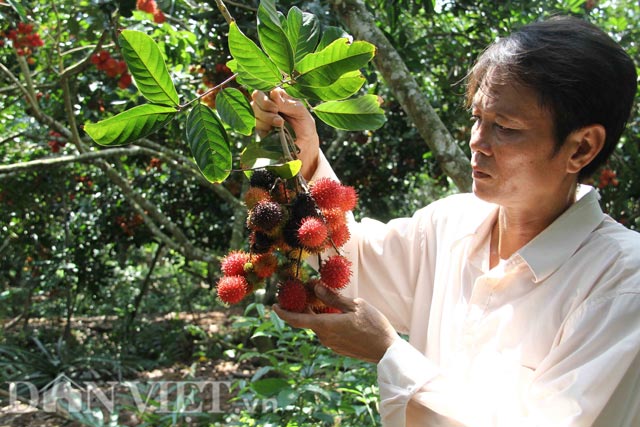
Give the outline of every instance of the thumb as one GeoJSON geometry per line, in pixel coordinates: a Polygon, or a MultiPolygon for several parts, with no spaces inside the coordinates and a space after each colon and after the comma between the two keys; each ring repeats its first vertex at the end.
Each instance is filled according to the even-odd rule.
{"type": "Polygon", "coordinates": [[[326,287],[320,284],[318,284],[314,287],[314,291],[317,297],[325,304],[330,307],[336,308],[345,313],[355,311],[355,306],[352,299],[342,296],[337,293],[330,290],[326,287]]]}

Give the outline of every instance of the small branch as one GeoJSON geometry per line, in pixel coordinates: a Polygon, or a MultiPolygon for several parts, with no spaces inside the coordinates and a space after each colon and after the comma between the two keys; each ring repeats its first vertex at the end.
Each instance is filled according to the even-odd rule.
{"type": "Polygon", "coordinates": [[[170,150],[163,146],[148,139],[142,139],[138,141],[138,146],[147,147],[154,150],[155,155],[163,158],[174,167],[198,179],[201,185],[211,189],[220,197],[232,206],[234,209],[243,208],[244,204],[223,186],[209,182],[205,179],[200,171],[194,166],[194,162],[188,158],[170,150]]]}
{"type": "Polygon", "coordinates": [[[116,156],[143,154],[146,150],[136,147],[130,147],[128,148],[115,148],[97,151],[83,153],[78,155],[68,155],[55,157],[51,157],[25,162],[17,163],[6,165],[0,165],[0,179],[3,174],[7,174],[15,172],[21,172],[48,167],[59,166],[64,164],[89,162],[101,158],[106,158],[116,156]]]}
{"type": "Polygon", "coordinates": [[[0,70],[6,75],[9,80],[13,82],[16,87],[21,91],[27,100],[27,102],[30,102],[29,97],[30,99],[30,95],[28,90],[13,73],[1,62],[0,63],[0,70]]]}
{"type": "Polygon", "coordinates": [[[216,5],[228,24],[230,24],[235,21],[234,20],[232,16],[230,14],[226,6],[222,0],[214,0],[216,1],[216,5]]]}
{"type": "MultiPolygon", "coordinates": [[[[91,63],[91,59],[92,55],[98,52],[102,47],[107,37],[108,37],[109,31],[105,30],[101,35],[97,43],[91,52],[91,53],[74,65],[65,69],[60,76],[61,79],[67,79],[71,76],[79,73],[85,70],[91,63]]],[[[72,52],[73,51],[68,51],[64,53],[61,53],[61,57],[65,54],[72,52]]]]}
{"type": "Polygon", "coordinates": [[[197,101],[198,101],[209,94],[219,89],[224,86],[228,83],[233,80],[237,77],[237,73],[236,73],[231,76],[219,84],[214,87],[210,88],[206,91],[194,99],[184,104],[179,106],[179,110],[183,110],[191,104],[197,101]]]}
{"type": "Polygon", "coordinates": [[[40,112],[39,104],[38,104],[30,71],[27,63],[25,57],[21,55],[17,55],[17,61],[19,65],[21,71],[24,76],[27,96],[27,101],[35,111],[40,112]]]}
{"type": "MultiPolygon", "coordinates": [[[[290,147],[294,145],[292,136],[284,126],[278,128],[279,137],[284,156],[285,156],[285,161],[297,160],[297,155],[293,154],[290,147]]],[[[308,190],[308,186],[306,181],[299,172],[296,176],[298,181],[298,182],[305,192],[309,191],[308,190]]]]}

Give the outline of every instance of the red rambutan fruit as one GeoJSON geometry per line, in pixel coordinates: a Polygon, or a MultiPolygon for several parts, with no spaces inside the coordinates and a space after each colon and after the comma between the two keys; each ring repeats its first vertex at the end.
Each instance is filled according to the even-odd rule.
{"type": "Polygon", "coordinates": [[[313,308],[314,313],[319,314],[341,314],[344,312],[336,308],[325,305],[317,308],[313,308]]]}
{"type": "Polygon", "coordinates": [[[218,298],[223,302],[227,304],[235,304],[241,301],[246,296],[249,291],[249,284],[243,276],[224,276],[217,282],[217,290],[218,298]]]}
{"type": "Polygon", "coordinates": [[[354,187],[348,186],[341,186],[340,208],[344,211],[352,211],[356,206],[358,201],[358,197],[354,187]]]}
{"type": "Polygon", "coordinates": [[[244,200],[245,204],[248,209],[253,209],[258,202],[265,201],[269,201],[269,192],[263,188],[257,187],[251,187],[244,193],[244,200]]]}
{"type": "Polygon", "coordinates": [[[243,251],[232,251],[225,256],[221,261],[221,269],[225,276],[245,276],[244,266],[249,260],[249,254],[243,251]]]}
{"type": "Polygon", "coordinates": [[[310,193],[320,209],[325,209],[338,208],[341,206],[342,192],[342,185],[338,182],[329,178],[321,178],[310,185],[310,193]]]}
{"type": "Polygon", "coordinates": [[[321,249],[326,241],[328,234],[328,230],[325,224],[321,219],[314,217],[306,217],[301,222],[298,232],[298,239],[304,247],[310,250],[316,250],[321,249]]]}
{"type": "Polygon", "coordinates": [[[350,237],[350,232],[348,227],[346,223],[343,223],[331,233],[331,239],[334,245],[338,248],[344,246],[350,237]]]}
{"type": "Polygon", "coordinates": [[[339,255],[334,255],[325,260],[321,265],[319,270],[322,282],[324,283],[326,287],[333,289],[340,289],[346,286],[349,282],[351,274],[351,262],[343,256],[339,255]]]}
{"type": "Polygon", "coordinates": [[[276,271],[278,266],[278,262],[276,256],[272,253],[265,253],[255,256],[252,261],[253,271],[260,279],[268,278],[273,275],[276,271]]]}
{"type": "Polygon", "coordinates": [[[322,214],[325,220],[330,232],[331,232],[346,223],[346,217],[344,212],[339,208],[333,208],[329,209],[323,209],[322,214]]]}
{"type": "Polygon", "coordinates": [[[297,279],[290,279],[280,284],[278,289],[277,298],[279,305],[285,310],[296,312],[302,312],[305,310],[307,303],[307,292],[302,282],[297,279]]]}
{"type": "Polygon", "coordinates": [[[315,307],[316,308],[324,306],[324,304],[316,295],[314,289],[316,285],[323,285],[320,279],[309,279],[305,284],[305,288],[307,292],[307,304],[311,309],[315,311],[315,307]]]}

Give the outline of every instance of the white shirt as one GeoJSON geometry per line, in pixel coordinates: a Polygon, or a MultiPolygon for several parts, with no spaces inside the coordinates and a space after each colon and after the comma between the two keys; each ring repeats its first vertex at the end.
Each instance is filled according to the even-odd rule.
{"type": "MultiPolygon", "coordinates": [[[[409,334],[409,343],[399,337],[377,365],[380,394],[380,411],[384,427],[416,426],[563,426],[640,427],[640,235],[621,226],[601,211],[595,189],[583,185],[575,203],[551,225],[507,260],[502,260],[494,269],[489,268],[489,236],[499,208],[470,194],[455,195],[436,202],[416,212],[413,217],[393,220],[385,224],[367,218],[351,227],[352,237],[343,250],[353,263],[353,280],[345,293],[365,299],[379,309],[401,333],[409,334]]],[[[316,176],[335,176],[322,154],[316,176]]]]}

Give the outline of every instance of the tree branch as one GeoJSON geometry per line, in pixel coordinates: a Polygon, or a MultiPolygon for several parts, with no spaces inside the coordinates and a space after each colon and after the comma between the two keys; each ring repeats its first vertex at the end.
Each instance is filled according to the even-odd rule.
{"type": "Polygon", "coordinates": [[[220,197],[235,209],[244,207],[243,203],[234,196],[224,187],[218,184],[214,184],[206,180],[198,169],[194,166],[194,162],[188,158],[168,149],[167,148],[148,139],[144,138],[137,142],[137,145],[144,147],[148,150],[152,149],[153,155],[160,157],[172,166],[194,177],[204,186],[214,191],[220,197]]]}
{"type": "Polygon", "coordinates": [[[227,24],[231,24],[234,20],[232,16],[230,14],[226,6],[222,0],[215,0],[217,6],[219,10],[223,16],[227,24]]]}
{"type": "Polygon", "coordinates": [[[416,127],[418,131],[429,147],[443,170],[453,181],[460,191],[470,191],[472,182],[470,165],[467,157],[446,128],[406,66],[402,58],[377,26],[374,18],[361,0],[331,0],[333,7],[344,20],[346,25],[355,38],[369,41],[378,47],[374,63],[403,108],[416,127]]]}

